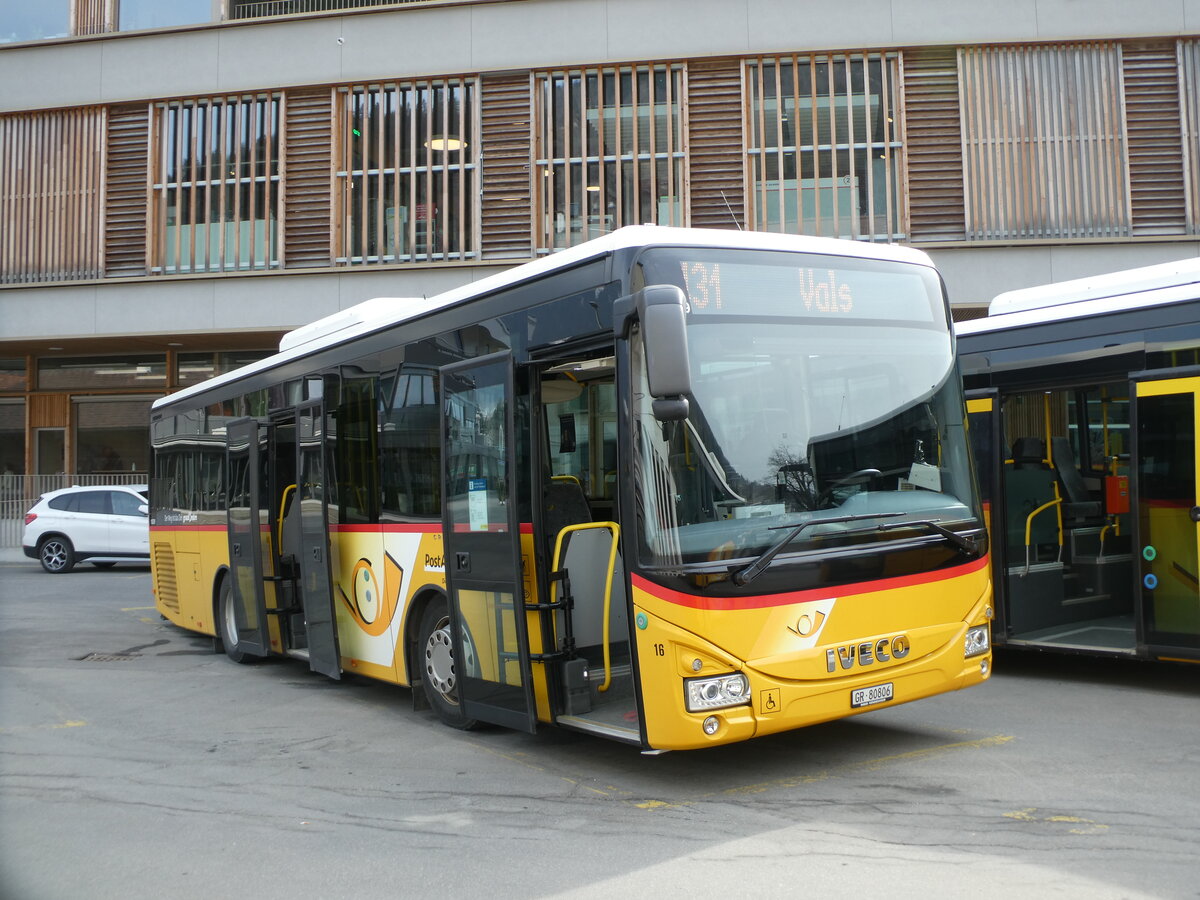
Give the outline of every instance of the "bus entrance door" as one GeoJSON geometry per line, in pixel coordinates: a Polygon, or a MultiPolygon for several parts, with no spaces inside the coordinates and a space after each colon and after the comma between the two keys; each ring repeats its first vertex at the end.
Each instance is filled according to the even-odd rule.
{"type": "Polygon", "coordinates": [[[452,674],[463,716],[530,732],[536,729],[536,714],[533,702],[520,549],[520,530],[513,436],[513,368],[510,354],[502,353],[442,368],[443,509],[446,571],[455,664],[452,674]]]}
{"type": "Polygon", "coordinates": [[[1200,497],[1197,482],[1197,451],[1200,446],[1200,376],[1136,382],[1136,469],[1133,495],[1137,506],[1139,585],[1144,643],[1153,655],[1160,657],[1200,659],[1200,524],[1200,497]]]}
{"type": "Polygon", "coordinates": [[[322,404],[316,401],[296,410],[296,484],[294,500],[297,521],[293,545],[298,567],[297,591],[302,612],[304,635],[311,670],[339,680],[341,672],[329,554],[328,513],[325,488],[324,418],[322,404]]]}
{"type": "Polygon", "coordinates": [[[269,653],[267,618],[265,604],[263,559],[263,540],[266,511],[262,499],[264,487],[261,483],[261,443],[264,436],[256,419],[240,419],[227,425],[227,464],[229,476],[229,489],[227,526],[229,546],[230,579],[237,632],[236,639],[238,651],[246,655],[262,657],[269,653]]]}

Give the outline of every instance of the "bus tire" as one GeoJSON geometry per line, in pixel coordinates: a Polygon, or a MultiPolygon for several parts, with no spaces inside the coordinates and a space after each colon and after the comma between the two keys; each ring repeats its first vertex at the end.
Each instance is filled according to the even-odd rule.
{"type": "Polygon", "coordinates": [[[230,576],[222,579],[219,593],[217,619],[218,635],[226,655],[236,663],[245,664],[257,661],[258,657],[250,655],[239,648],[233,591],[230,576]]]}
{"type": "Polygon", "coordinates": [[[468,730],[476,727],[477,722],[464,716],[459,702],[456,663],[453,652],[453,643],[447,599],[439,597],[429,603],[422,614],[418,634],[417,651],[422,687],[428,701],[443,723],[459,729],[468,730]]]}
{"type": "Polygon", "coordinates": [[[43,539],[38,547],[38,558],[44,570],[51,574],[62,574],[71,571],[75,564],[74,548],[70,540],[64,536],[58,535],[52,535],[43,539]]]}

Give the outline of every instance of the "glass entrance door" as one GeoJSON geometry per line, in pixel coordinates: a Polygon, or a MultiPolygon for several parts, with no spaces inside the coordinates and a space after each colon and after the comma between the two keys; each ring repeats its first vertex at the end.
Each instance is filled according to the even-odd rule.
{"type": "Polygon", "coordinates": [[[239,651],[255,656],[267,656],[269,644],[264,592],[263,541],[269,539],[262,480],[262,448],[260,442],[266,433],[255,419],[243,419],[229,423],[227,433],[227,463],[229,475],[228,522],[229,556],[239,651]]]}
{"type": "Polygon", "coordinates": [[[513,388],[511,355],[502,353],[442,369],[443,511],[447,573],[459,700],[466,717],[533,732],[536,720],[533,702],[520,561],[520,535],[513,453],[513,388]]]}
{"type": "Polygon", "coordinates": [[[1200,377],[1140,381],[1136,383],[1136,462],[1134,494],[1137,503],[1141,602],[1145,645],[1157,656],[1200,657],[1200,502],[1197,471],[1200,377]]]}

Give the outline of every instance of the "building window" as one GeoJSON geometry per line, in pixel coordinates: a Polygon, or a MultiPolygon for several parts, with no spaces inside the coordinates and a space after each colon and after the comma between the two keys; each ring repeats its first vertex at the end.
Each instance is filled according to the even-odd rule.
{"type": "Polygon", "coordinates": [[[899,181],[902,161],[901,130],[895,122],[899,105],[896,57],[892,55],[863,54],[796,56],[757,60],[747,65],[750,102],[747,134],[753,223],[758,230],[890,242],[904,237],[899,181]]]}
{"type": "Polygon", "coordinates": [[[338,177],[342,245],[337,260],[341,264],[414,262],[472,258],[478,253],[478,146],[475,105],[476,82],[468,79],[440,79],[431,81],[353,86],[340,91],[338,177]]]}
{"type": "Polygon", "coordinates": [[[158,28],[209,22],[213,20],[213,5],[211,0],[119,0],[118,29],[123,31],[158,28]]]}
{"type": "Polygon", "coordinates": [[[221,352],[181,352],[177,354],[177,386],[184,387],[200,383],[218,375],[226,373],[270,355],[275,351],[267,350],[244,350],[221,352]]]}
{"type": "Polygon", "coordinates": [[[149,421],[152,399],[92,399],[75,401],[76,449],[77,463],[75,471],[79,474],[115,475],[126,473],[147,473],[149,458],[149,421]]]}
{"type": "Polygon", "coordinates": [[[37,360],[37,391],[102,390],[121,388],[160,390],[166,386],[166,357],[162,354],[147,354],[135,356],[119,356],[43,358],[37,360]]]}
{"type": "Polygon", "coordinates": [[[1069,46],[967,48],[959,51],[968,237],[977,240],[1119,237],[1130,234],[1130,208],[1119,49],[1111,44],[1069,46]]]}
{"type": "Polygon", "coordinates": [[[280,207],[279,140],[281,105],[280,95],[257,95],[178,101],[159,104],[157,111],[158,170],[154,187],[158,223],[154,271],[166,274],[265,269],[279,266],[278,221],[280,207]]]}
{"type": "Polygon", "coordinates": [[[546,72],[537,76],[535,96],[537,121],[535,186],[540,223],[536,244],[541,251],[566,248],[629,224],[686,225],[684,170],[686,156],[682,113],[683,67],[658,65],[546,72]]]}
{"type": "Polygon", "coordinates": [[[0,43],[40,40],[67,36],[70,32],[70,0],[40,0],[33,3],[4,3],[0,8],[0,43]]]}

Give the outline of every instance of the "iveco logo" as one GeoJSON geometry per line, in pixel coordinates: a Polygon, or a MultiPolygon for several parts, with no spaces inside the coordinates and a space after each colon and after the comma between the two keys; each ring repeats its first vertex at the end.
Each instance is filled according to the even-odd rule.
{"type": "Polygon", "coordinates": [[[877,661],[884,662],[894,659],[898,660],[906,657],[911,652],[908,637],[902,634],[894,637],[841,646],[827,650],[827,668],[830,673],[838,671],[838,667],[849,670],[855,666],[869,666],[877,661]]]}

